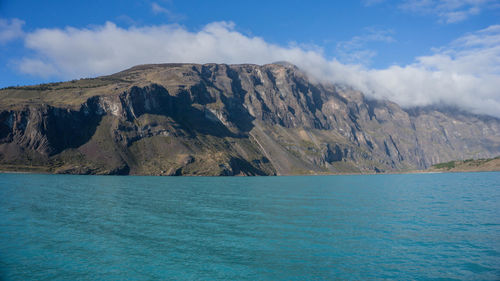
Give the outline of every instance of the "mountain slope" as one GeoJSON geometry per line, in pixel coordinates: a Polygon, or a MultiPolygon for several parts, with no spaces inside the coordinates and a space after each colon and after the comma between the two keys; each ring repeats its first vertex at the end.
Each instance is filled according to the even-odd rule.
{"type": "Polygon", "coordinates": [[[110,76],[59,83],[22,87],[12,87],[0,90],[0,164],[3,169],[37,169],[59,173],[101,174],[194,175],[255,175],[364,172],[377,172],[428,168],[433,164],[458,159],[495,157],[500,153],[500,120],[492,117],[474,115],[452,109],[420,108],[405,110],[392,102],[369,100],[359,92],[345,87],[314,82],[291,64],[252,65],[196,64],[162,64],[137,66],[110,76]]]}
{"type": "Polygon", "coordinates": [[[470,159],[459,161],[452,161],[444,163],[435,164],[428,170],[434,172],[468,172],[491,171],[500,171],[500,155],[499,157],[486,159],[470,159]]]}

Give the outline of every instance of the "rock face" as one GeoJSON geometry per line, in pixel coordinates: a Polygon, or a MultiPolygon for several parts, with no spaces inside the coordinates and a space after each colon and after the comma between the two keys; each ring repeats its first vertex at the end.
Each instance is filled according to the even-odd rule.
{"type": "Polygon", "coordinates": [[[361,93],[347,87],[314,82],[294,66],[285,64],[254,65],[192,64],[162,64],[137,66],[113,75],[91,79],[24,87],[12,87],[0,90],[0,168],[21,170],[34,168],[57,173],[97,174],[192,175],[276,175],[322,173],[378,172],[423,169],[437,163],[459,159],[495,157],[500,153],[500,119],[474,115],[454,109],[430,108],[403,109],[393,102],[368,99],[361,93]]]}

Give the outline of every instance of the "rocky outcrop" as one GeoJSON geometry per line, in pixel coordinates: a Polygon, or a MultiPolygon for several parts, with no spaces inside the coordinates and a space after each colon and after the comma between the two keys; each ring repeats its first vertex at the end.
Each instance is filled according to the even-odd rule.
{"type": "Polygon", "coordinates": [[[458,159],[494,157],[500,153],[500,120],[492,117],[474,115],[454,109],[432,108],[404,109],[389,101],[369,100],[361,93],[344,86],[316,83],[295,67],[287,64],[253,65],[185,64],[142,65],[107,77],[51,84],[40,87],[19,87],[0,90],[0,163],[4,168],[43,167],[49,172],[88,174],[213,175],[258,175],[395,171],[427,168],[433,164],[458,159]]]}

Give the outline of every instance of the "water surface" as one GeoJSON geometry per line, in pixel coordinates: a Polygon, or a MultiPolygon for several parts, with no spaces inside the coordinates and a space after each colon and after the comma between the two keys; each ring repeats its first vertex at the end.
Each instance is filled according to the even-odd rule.
{"type": "Polygon", "coordinates": [[[136,177],[0,174],[0,280],[136,280],[160,279],[301,280],[343,279],[356,280],[378,279],[473,280],[500,280],[500,173],[476,173],[342,176],[214,178],[196,177],[136,177]]]}

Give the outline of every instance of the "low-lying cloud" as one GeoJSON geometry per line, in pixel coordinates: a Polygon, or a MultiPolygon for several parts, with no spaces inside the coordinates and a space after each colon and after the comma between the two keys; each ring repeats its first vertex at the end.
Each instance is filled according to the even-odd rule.
{"type": "Polygon", "coordinates": [[[25,35],[25,45],[34,55],[22,58],[17,64],[21,72],[38,76],[71,79],[113,73],[138,64],[175,62],[212,63],[247,63],[264,64],[276,61],[288,61],[295,64],[319,80],[350,85],[375,98],[388,99],[406,107],[436,104],[444,104],[458,106],[476,113],[488,114],[500,117],[500,25],[495,25],[459,38],[448,45],[434,50],[434,55],[417,57],[412,64],[401,66],[395,65],[385,69],[372,69],[358,65],[344,64],[335,59],[327,59],[319,49],[305,49],[296,44],[287,47],[269,43],[261,38],[245,35],[235,30],[234,24],[225,22],[210,23],[197,32],[192,32],[179,25],[168,25],[122,28],[108,21],[105,25],[90,28],[40,29],[25,35]]]}

